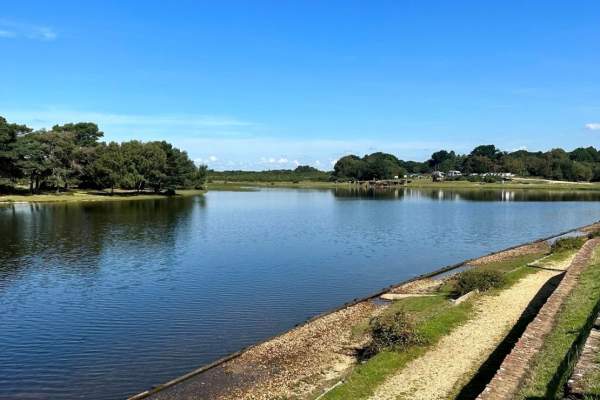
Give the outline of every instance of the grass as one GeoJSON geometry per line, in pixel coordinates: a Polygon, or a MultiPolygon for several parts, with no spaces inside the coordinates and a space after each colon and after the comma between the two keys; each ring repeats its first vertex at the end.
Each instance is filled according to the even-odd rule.
{"type": "MultiPolygon", "coordinates": [[[[160,199],[168,198],[164,195],[147,192],[138,193],[134,192],[115,191],[114,195],[111,196],[109,192],[97,191],[69,190],[71,191],[60,193],[27,194],[9,195],[0,195],[0,204],[5,203],[9,203],[30,202],[34,203],[51,202],[72,202],[95,201],[120,201],[137,200],[160,199]]],[[[205,190],[177,190],[175,197],[192,196],[205,193],[205,190]]]]}
{"type": "MultiPolygon", "coordinates": [[[[424,344],[411,346],[402,351],[383,351],[356,367],[351,373],[344,384],[334,389],[325,395],[323,399],[332,400],[350,400],[363,399],[373,394],[377,387],[389,376],[395,373],[404,367],[411,361],[423,355],[427,350],[455,328],[469,320],[474,315],[473,306],[473,300],[468,300],[454,307],[448,300],[453,290],[451,285],[445,284],[438,290],[438,296],[416,297],[402,299],[393,302],[383,313],[395,313],[401,310],[410,314],[415,321],[417,334],[424,339],[424,344]]],[[[504,289],[508,288],[527,275],[539,271],[533,268],[528,268],[526,265],[546,254],[542,252],[518,256],[505,260],[486,264],[477,268],[488,269],[501,272],[504,277],[503,287],[490,290],[484,295],[493,295],[504,289]]],[[[354,327],[353,334],[358,336],[366,333],[369,324],[364,323],[354,327]]]]}
{"type": "MultiPolygon", "coordinates": [[[[490,290],[490,295],[500,290],[510,287],[524,277],[529,274],[537,272],[534,268],[525,268],[525,266],[543,257],[547,253],[541,252],[537,252],[535,253],[527,254],[516,256],[506,260],[491,262],[475,267],[475,268],[483,270],[493,270],[503,273],[504,283],[500,288],[490,290]]],[[[455,279],[449,279],[440,287],[439,291],[449,295],[454,294],[455,290],[455,279]]]]}
{"type": "Polygon", "coordinates": [[[400,352],[388,351],[381,352],[354,369],[344,385],[338,387],[325,395],[324,399],[340,399],[348,400],[365,398],[372,394],[374,389],[391,374],[405,366],[408,362],[419,357],[432,345],[454,328],[469,319],[473,312],[471,302],[465,302],[457,306],[452,306],[444,295],[433,297],[422,297],[408,298],[396,301],[383,312],[388,313],[396,312],[401,309],[411,314],[415,319],[417,333],[424,339],[427,344],[410,346],[405,350],[400,352]]]}
{"type": "Polygon", "coordinates": [[[575,182],[553,183],[543,180],[522,180],[517,178],[511,181],[494,183],[490,183],[463,181],[450,181],[434,182],[430,179],[416,179],[409,183],[406,187],[435,188],[443,188],[488,189],[514,189],[537,190],[585,190],[600,191],[600,183],[577,183],[575,182]]]}
{"type": "MultiPolygon", "coordinates": [[[[502,189],[539,190],[568,191],[600,191],[600,183],[549,183],[543,180],[515,180],[502,183],[488,183],[464,181],[450,181],[434,182],[430,179],[415,179],[403,187],[414,188],[436,188],[459,189],[475,189],[479,190],[502,189]]],[[[219,181],[215,180],[208,183],[209,190],[226,190],[243,187],[268,187],[291,188],[331,189],[338,188],[352,188],[357,186],[346,182],[337,183],[332,181],[275,181],[271,182],[253,181],[236,182],[234,181],[219,181]]]]}
{"type": "Polygon", "coordinates": [[[208,190],[250,190],[247,188],[258,187],[287,188],[318,189],[352,188],[352,185],[347,183],[340,183],[324,181],[300,181],[296,182],[288,181],[263,182],[257,181],[240,182],[226,181],[212,181],[207,184],[208,190]]]}
{"type": "Polygon", "coordinates": [[[589,266],[581,273],[578,284],[574,289],[559,312],[554,328],[547,338],[541,351],[537,354],[530,371],[530,376],[520,394],[520,399],[554,399],[563,398],[563,391],[564,385],[572,370],[575,354],[587,334],[587,330],[591,317],[595,317],[600,299],[600,250],[596,250],[589,266]]]}
{"type": "MultiPolygon", "coordinates": [[[[600,399],[600,371],[596,371],[584,377],[584,379],[586,382],[587,386],[586,388],[587,394],[583,399],[589,400],[596,399],[594,400],[600,399]]],[[[600,352],[595,362],[600,366],[600,352]]]]}

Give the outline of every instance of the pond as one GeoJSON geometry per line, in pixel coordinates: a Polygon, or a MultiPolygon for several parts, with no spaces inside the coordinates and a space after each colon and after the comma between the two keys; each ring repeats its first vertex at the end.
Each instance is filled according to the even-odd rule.
{"type": "Polygon", "coordinates": [[[405,279],[466,259],[591,223],[600,219],[600,193],[574,192],[403,190],[376,192],[321,190],[262,189],[251,191],[214,191],[204,196],[155,200],[58,204],[20,204],[0,206],[0,399],[122,399],[290,328],[312,316],[405,279]]]}

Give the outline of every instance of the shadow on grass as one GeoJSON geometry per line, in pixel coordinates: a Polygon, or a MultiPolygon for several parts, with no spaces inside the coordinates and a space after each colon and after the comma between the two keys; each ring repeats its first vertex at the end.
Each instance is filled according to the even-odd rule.
{"type": "Polygon", "coordinates": [[[499,368],[504,359],[510,352],[525,330],[528,325],[535,317],[547,299],[558,285],[565,274],[563,273],[548,280],[542,287],[528,305],[517,322],[504,339],[490,355],[486,361],[482,364],[477,373],[462,389],[459,393],[456,398],[461,400],[474,399],[481,393],[499,368]]]}
{"type": "MultiPolygon", "coordinates": [[[[595,305],[592,312],[588,317],[584,326],[579,333],[563,359],[559,365],[552,379],[547,385],[545,395],[543,398],[552,399],[556,397],[566,385],[567,380],[572,373],[575,365],[579,357],[600,310],[600,299],[595,305]]],[[[566,398],[574,398],[593,399],[600,398],[596,395],[580,394],[576,394],[571,397],[566,398]]],[[[538,397],[530,397],[526,399],[535,399],[538,397]]]]}

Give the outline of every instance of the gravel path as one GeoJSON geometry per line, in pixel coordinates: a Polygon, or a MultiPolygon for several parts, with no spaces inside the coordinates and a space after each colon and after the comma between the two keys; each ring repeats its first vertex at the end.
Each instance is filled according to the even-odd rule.
{"type": "MultiPolygon", "coordinates": [[[[472,374],[498,345],[519,318],[529,303],[548,280],[559,273],[559,271],[541,270],[537,273],[528,275],[508,289],[504,290],[496,296],[483,296],[476,300],[475,307],[477,313],[475,317],[443,338],[430,350],[421,357],[411,362],[399,372],[386,380],[371,398],[379,400],[411,398],[409,399],[447,399],[458,388],[465,384],[472,374]]],[[[569,264],[566,260],[561,266],[565,269],[569,264]]]]}

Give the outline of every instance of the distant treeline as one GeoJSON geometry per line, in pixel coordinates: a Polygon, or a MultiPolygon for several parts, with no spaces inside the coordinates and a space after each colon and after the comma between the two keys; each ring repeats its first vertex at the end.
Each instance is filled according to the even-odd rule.
{"type": "Polygon", "coordinates": [[[220,171],[208,170],[208,178],[209,182],[213,180],[221,181],[240,182],[289,182],[312,181],[330,181],[332,177],[331,173],[319,170],[310,166],[303,166],[301,165],[292,170],[287,169],[262,171],[242,171],[238,170],[230,171],[220,171]]]}
{"type": "Polygon", "coordinates": [[[300,166],[293,170],[288,169],[263,171],[208,171],[208,180],[273,182],[290,181],[328,181],[386,179],[412,174],[428,174],[434,171],[447,172],[451,170],[458,170],[464,175],[508,172],[519,176],[572,181],[600,181],[600,153],[594,147],[578,148],[570,152],[559,149],[543,152],[531,152],[523,150],[512,152],[501,151],[493,145],[482,145],[465,155],[457,154],[453,151],[441,150],[432,154],[429,160],[422,162],[400,160],[392,154],[379,152],[363,156],[349,155],[338,160],[331,172],[321,171],[309,166],[300,166]]]}
{"type": "Polygon", "coordinates": [[[165,141],[141,142],[136,140],[120,143],[98,141],[104,136],[96,124],[87,122],[57,125],[48,130],[33,130],[27,126],[7,122],[6,118],[0,117],[0,176],[5,182],[16,183],[26,183],[32,193],[36,193],[42,190],[65,190],[72,186],[101,189],[113,188],[131,189],[139,191],[149,188],[157,192],[164,190],[173,191],[177,188],[200,188],[204,183],[206,175],[206,167],[196,166],[185,151],[181,151],[165,141]]]}
{"type": "Polygon", "coordinates": [[[379,152],[361,157],[353,155],[342,157],[335,165],[332,175],[333,179],[353,179],[358,180],[387,179],[408,174],[417,174],[430,173],[435,170],[445,172],[452,170],[462,171],[462,175],[507,172],[522,176],[538,177],[547,179],[575,181],[600,181],[600,153],[594,147],[578,148],[570,152],[559,149],[555,149],[545,152],[531,152],[524,150],[512,152],[501,151],[493,145],[480,145],[466,155],[457,154],[453,151],[441,150],[433,153],[430,159],[424,162],[408,161],[400,160],[393,155],[379,152]]]}

